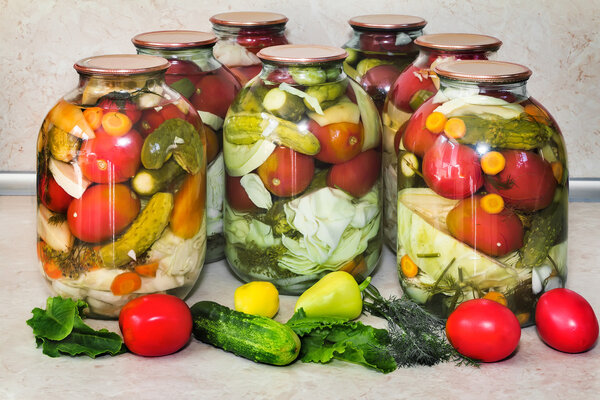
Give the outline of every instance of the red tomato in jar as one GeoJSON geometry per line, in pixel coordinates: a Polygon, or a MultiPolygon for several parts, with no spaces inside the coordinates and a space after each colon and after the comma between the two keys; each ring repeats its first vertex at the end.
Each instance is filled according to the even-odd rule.
{"type": "Polygon", "coordinates": [[[329,124],[321,127],[317,122],[311,119],[308,125],[308,130],[316,136],[320,144],[320,151],[314,157],[321,161],[335,164],[345,162],[353,158],[361,152],[364,139],[364,134],[362,124],[356,124],[348,122],[342,122],[329,124]]]}
{"type": "Polygon", "coordinates": [[[130,352],[143,356],[162,356],[174,353],[186,345],[190,338],[192,330],[192,316],[189,308],[184,301],[174,296],[165,294],[150,294],[138,297],[128,302],[121,310],[119,316],[119,326],[122,333],[124,342],[130,352]]]}
{"type": "Polygon", "coordinates": [[[599,333],[599,327],[597,318],[590,304],[579,294],[571,290],[563,288],[556,288],[545,293],[539,298],[535,312],[535,321],[539,335],[546,344],[560,351],[570,353],[578,353],[586,351],[592,348],[597,340],[599,333]]]}
{"type": "Polygon", "coordinates": [[[234,75],[239,81],[243,86],[249,81],[260,73],[262,69],[262,64],[255,64],[257,65],[241,66],[229,66],[229,68],[234,75]]]}
{"type": "Polygon", "coordinates": [[[374,100],[380,111],[384,103],[386,95],[401,72],[401,71],[396,65],[384,64],[371,68],[361,77],[360,84],[364,89],[374,100]]]}
{"type": "Polygon", "coordinates": [[[380,175],[381,169],[381,157],[379,152],[372,149],[358,155],[349,161],[332,166],[327,176],[327,184],[329,187],[338,188],[350,194],[355,197],[361,197],[368,193],[376,182],[380,175]]]}
{"type": "Polygon", "coordinates": [[[117,112],[121,112],[127,115],[134,125],[140,118],[142,113],[134,103],[129,100],[117,100],[105,98],[106,99],[101,100],[97,106],[103,109],[104,113],[110,112],[112,111],[117,112]]]}
{"type": "Polygon", "coordinates": [[[83,241],[95,243],[115,238],[120,233],[133,221],[140,211],[140,200],[130,188],[123,184],[110,185],[104,184],[89,186],[80,199],[75,199],[70,203],[67,213],[67,219],[69,227],[74,236],[83,241]]]}
{"type": "Polygon", "coordinates": [[[557,184],[551,165],[540,156],[532,151],[512,150],[500,151],[505,160],[505,168],[495,175],[485,175],[485,187],[488,192],[500,194],[507,205],[519,210],[531,212],[545,208],[552,202],[557,184]]]}
{"type": "Polygon", "coordinates": [[[294,80],[289,71],[290,70],[284,69],[277,69],[268,74],[266,81],[275,83],[279,83],[296,84],[295,80],[294,80]]]}
{"type": "Polygon", "coordinates": [[[280,34],[275,34],[272,28],[243,28],[238,32],[237,43],[244,47],[248,50],[256,54],[262,48],[271,46],[288,44],[287,38],[280,34]]]}
{"type": "Polygon", "coordinates": [[[416,52],[416,46],[411,42],[404,45],[396,45],[397,33],[383,33],[361,32],[359,38],[359,47],[361,51],[384,52],[392,52],[396,53],[401,52],[416,52]]]}
{"type": "Polygon", "coordinates": [[[252,202],[247,193],[240,183],[242,177],[233,177],[227,174],[226,177],[226,185],[225,189],[227,202],[228,204],[233,210],[243,212],[250,212],[257,211],[259,208],[252,202]]]}
{"type": "Polygon", "coordinates": [[[143,145],[143,140],[139,133],[133,129],[121,136],[113,136],[108,134],[101,128],[95,131],[96,137],[93,139],[89,139],[84,142],[79,152],[78,163],[84,176],[93,182],[100,183],[114,183],[123,182],[133,177],[139,168],[141,162],[140,159],[141,150],[143,145]]]}
{"type": "Polygon", "coordinates": [[[69,205],[73,199],[56,181],[51,175],[45,175],[39,180],[38,189],[38,195],[41,202],[45,206],[50,210],[59,213],[63,213],[67,211],[69,205]]]}
{"type": "Polygon", "coordinates": [[[234,81],[233,76],[230,80],[218,75],[211,74],[200,78],[196,86],[196,91],[190,100],[196,110],[201,111],[209,112],[218,116],[224,118],[239,88],[238,83],[234,81]]]}
{"type": "MultiPolygon", "coordinates": [[[[398,77],[391,87],[389,94],[389,98],[395,107],[404,112],[411,113],[415,112],[414,104],[419,104],[415,97],[420,90],[431,92],[432,95],[438,91],[429,75],[429,70],[413,65],[409,65],[398,77]]],[[[422,96],[426,93],[422,91],[422,96]]]]}
{"type": "Polygon", "coordinates": [[[169,80],[176,81],[184,77],[188,77],[190,80],[195,75],[203,73],[201,69],[195,62],[186,60],[173,59],[169,59],[170,65],[166,72],[165,77],[167,81],[167,84],[170,84],[169,80]]]}
{"type": "Polygon", "coordinates": [[[441,135],[436,144],[427,151],[423,159],[422,171],[424,179],[428,186],[438,194],[444,197],[452,199],[462,199],[471,195],[476,192],[483,184],[483,175],[477,153],[470,147],[449,140],[441,135]]]}
{"type": "Polygon", "coordinates": [[[452,346],[462,355],[485,362],[495,362],[506,358],[512,354],[516,349],[520,339],[521,331],[520,325],[515,315],[505,306],[491,300],[483,299],[473,299],[460,304],[450,315],[446,323],[446,335],[452,346]]]}
{"type": "Polygon", "coordinates": [[[433,103],[432,99],[430,99],[421,106],[411,117],[406,124],[402,138],[402,142],[405,149],[421,157],[432,147],[440,135],[433,133],[426,128],[426,118],[440,105],[433,103]]]}
{"type": "Polygon", "coordinates": [[[185,120],[189,120],[189,111],[187,115],[174,104],[172,103],[161,106],[144,110],[140,119],[138,126],[139,131],[143,136],[145,138],[156,129],[165,121],[173,118],[177,118],[185,120]]]}
{"type": "Polygon", "coordinates": [[[286,197],[293,196],[300,193],[306,189],[311,182],[314,172],[314,162],[313,158],[307,155],[299,153],[289,148],[282,146],[278,146],[262,165],[258,167],[257,172],[263,183],[268,190],[275,195],[281,197],[286,197]]]}

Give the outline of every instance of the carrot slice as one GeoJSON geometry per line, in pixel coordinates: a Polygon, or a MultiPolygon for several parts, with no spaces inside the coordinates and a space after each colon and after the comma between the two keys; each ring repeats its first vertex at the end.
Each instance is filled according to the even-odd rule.
{"type": "Polygon", "coordinates": [[[483,298],[497,302],[505,306],[507,306],[507,301],[505,297],[502,293],[494,291],[489,291],[491,292],[486,293],[483,298]]]}
{"type": "Polygon", "coordinates": [[[217,136],[215,132],[211,128],[204,124],[204,130],[206,138],[207,146],[207,165],[214,159],[215,159],[219,151],[219,144],[217,136]]]}
{"type": "Polygon", "coordinates": [[[197,234],[201,227],[204,218],[206,194],[206,183],[204,170],[196,174],[187,176],[184,181],[179,191],[175,194],[173,211],[170,218],[170,227],[173,233],[179,237],[186,239],[191,238],[197,234]]]}
{"type": "Polygon", "coordinates": [[[342,266],[339,270],[347,272],[354,276],[361,275],[367,271],[367,266],[364,257],[361,255],[358,256],[342,265],[342,266]]]}
{"type": "Polygon", "coordinates": [[[484,211],[490,214],[497,214],[501,212],[504,208],[504,200],[500,195],[496,194],[487,194],[480,199],[480,205],[484,211]]]}
{"type": "Polygon", "coordinates": [[[505,168],[506,162],[505,157],[500,153],[496,151],[491,151],[481,156],[481,166],[484,173],[488,175],[495,175],[500,172],[505,168]]]}
{"type": "Polygon", "coordinates": [[[416,276],[418,274],[419,268],[414,262],[408,255],[404,255],[403,257],[402,255],[400,262],[401,270],[404,276],[408,278],[412,278],[416,276]]]}
{"type": "Polygon", "coordinates": [[[433,112],[427,117],[425,125],[428,130],[433,133],[438,134],[444,131],[444,129],[447,119],[443,113],[437,112],[433,112]]]}
{"type": "Polygon", "coordinates": [[[47,277],[51,279],[58,279],[62,277],[63,276],[62,272],[59,267],[53,260],[49,260],[43,264],[43,269],[47,277]]]}
{"type": "Polygon", "coordinates": [[[563,173],[564,172],[562,163],[560,161],[556,161],[551,163],[551,167],[553,172],[553,174],[556,180],[559,184],[562,183],[563,173]]]}
{"type": "Polygon", "coordinates": [[[526,113],[535,119],[538,123],[549,124],[549,119],[546,113],[541,109],[533,104],[529,104],[524,107],[525,114],[526,113]]]}
{"type": "Polygon", "coordinates": [[[61,100],[52,108],[48,115],[49,120],[60,129],[82,139],[90,139],[95,138],[94,130],[90,127],[83,114],[80,108],[63,100],[61,100]]]}
{"type": "Polygon", "coordinates": [[[133,292],[137,290],[141,287],[141,279],[139,275],[134,272],[125,272],[116,276],[111,284],[111,292],[115,295],[125,295],[133,292]]]}
{"type": "Polygon", "coordinates": [[[93,130],[97,130],[101,124],[104,111],[101,107],[92,107],[83,111],[83,115],[90,126],[93,130]]]}
{"type": "Polygon", "coordinates": [[[102,127],[104,128],[105,132],[112,136],[121,136],[125,134],[130,130],[132,126],[132,122],[128,116],[124,114],[119,112],[111,111],[103,115],[102,120],[102,127]]]}
{"type": "Polygon", "coordinates": [[[137,265],[134,269],[136,273],[142,276],[149,277],[155,277],[159,264],[158,262],[154,262],[152,263],[141,265],[137,265]]]}
{"type": "Polygon", "coordinates": [[[463,137],[466,133],[466,126],[463,120],[459,118],[451,118],[446,121],[444,127],[444,131],[447,136],[451,138],[458,139],[463,137]]]}
{"type": "Polygon", "coordinates": [[[45,242],[42,240],[41,240],[37,242],[37,251],[38,259],[43,263],[45,263],[47,260],[45,249],[45,242]]]}

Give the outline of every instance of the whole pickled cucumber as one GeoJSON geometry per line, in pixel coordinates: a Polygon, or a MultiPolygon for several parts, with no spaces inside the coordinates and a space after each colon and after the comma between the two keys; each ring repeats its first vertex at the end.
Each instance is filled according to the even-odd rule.
{"type": "MultiPolygon", "coordinates": [[[[345,94],[347,86],[347,80],[339,82],[327,83],[325,84],[312,86],[308,87],[305,91],[306,94],[313,97],[317,99],[322,108],[327,108],[323,106],[327,103],[330,103],[338,99],[345,94]]],[[[304,102],[306,106],[310,109],[314,111],[312,107],[305,98],[304,102]]]]}
{"type": "Polygon", "coordinates": [[[162,190],[176,178],[186,172],[173,160],[168,160],[161,168],[153,170],[143,168],[138,171],[132,180],[131,185],[135,192],[143,196],[150,196],[162,190]]]}
{"type": "Polygon", "coordinates": [[[199,172],[202,166],[204,153],[203,144],[198,133],[192,124],[184,120],[177,118],[173,118],[165,121],[146,138],[143,145],[141,153],[141,161],[145,168],[150,169],[157,169],[161,168],[168,158],[172,155],[176,162],[186,171],[191,174],[195,174],[199,172]]]}
{"type": "Polygon", "coordinates": [[[292,77],[297,84],[302,85],[314,85],[326,82],[327,78],[327,74],[326,71],[318,67],[290,67],[289,72],[292,77]]]}
{"type": "Polygon", "coordinates": [[[263,105],[265,109],[276,116],[290,121],[297,122],[301,119],[306,110],[302,98],[278,88],[272,88],[265,96],[263,100],[263,105]]]}
{"type": "Polygon", "coordinates": [[[362,60],[357,64],[356,69],[358,76],[362,77],[369,69],[376,67],[380,65],[386,65],[393,64],[391,61],[372,58],[366,58],[362,60]]]}
{"type": "Polygon", "coordinates": [[[317,138],[308,130],[302,130],[295,124],[267,113],[237,113],[239,114],[229,114],[224,123],[224,135],[226,140],[233,144],[240,145],[247,145],[252,144],[262,139],[269,140],[273,142],[290,148],[298,152],[309,155],[317,154],[320,150],[320,144],[317,138]]]}
{"type": "Polygon", "coordinates": [[[254,112],[256,113],[264,111],[264,108],[262,104],[264,98],[269,89],[264,86],[260,85],[251,85],[243,88],[236,97],[237,101],[236,100],[232,106],[234,112],[254,112]]]}
{"type": "Polygon", "coordinates": [[[525,116],[511,119],[506,119],[491,115],[476,116],[472,115],[454,117],[463,120],[466,126],[466,134],[462,138],[458,139],[459,143],[468,144],[486,143],[493,147],[497,147],[509,149],[529,150],[540,147],[550,139],[554,133],[553,129],[547,125],[535,121],[525,116]]]}
{"type": "Polygon", "coordinates": [[[170,215],[174,204],[173,194],[166,192],[160,192],[153,195],[146,206],[123,235],[113,243],[108,244],[102,247],[99,252],[101,258],[105,266],[109,268],[114,268],[119,267],[128,263],[132,260],[132,250],[135,256],[139,255],[146,251],[159,237],[168,224],[170,215]]]}
{"type": "Polygon", "coordinates": [[[60,161],[69,162],[74,159],[80,146],[80,142],[78,138],[64,131],[56,126],[52,126],[48,133],[48,146],[51,153],[54,158],[60,161]]]}

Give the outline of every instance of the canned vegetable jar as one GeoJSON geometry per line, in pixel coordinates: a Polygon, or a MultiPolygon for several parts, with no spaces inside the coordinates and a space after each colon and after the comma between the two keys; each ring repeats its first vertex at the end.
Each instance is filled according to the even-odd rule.
{"type": "MultiPolygon", "coordinates": [[[[222,128],[224,119],[228,109],[241,86],[239,82],[229,69],[217,61],[213,56],[213,47],[216,41],[214,34],[205,32],[173,30],[142,33],[132,39],[138,53],[165,57],[171,64],[165,75],[166,82],[190,101],[204,122],[204,131],[207,141],[207,246],[206,261],[211,262],[224,258],[224,245],[222,216],[223,210],[223,196],[225,183],[222,151],[222,128]]],[[[152,129],[149,124],[146,129],[152,129]]]]}
{"type": "Polygon", "coordinates": [[[38,137],[37,158],[37,246],[41,272],[56,294],[87,301],[92,316],[114,318],[118,316],[121,307],[134,297],[149,293],[168,293],[183,298],[193,287],[202,269],[206,246],[206,141],[200,117],[179,93],[167,86],[164,76],[169,64],[165,58],[143,55],[107,55],[82,59],[73,66],[79,74],[79,85],[56,103],[44,120],[38,137]]]}
{"type": "Polygon", "coordinates": [[[346,270],[362,281],[375,267],[381,254],[381,127],[377,111],[371,99],[361,87],[344,74],[342,64],[347,52],[337,47],[302,45],[282,45],[261,50],[257,55],[264,61],[260,75],[244,87],[231,107],[224,124],[224,155],[226,175],[225,227],[226,257],[233,271],[244,281],[261,280],[273,282],[282,293],[301,293],[329,271],[346,270]]]}
{"type": "Polygon", "coordinates": [[[529,96],[525,85],[532,72],[524,66],[505,62],[474,60],[439,64],[434,69],[440,80],[440,90],[419,108],[407,124],[400,147],[398,169],[398,268],[401,285],[408,296],[439,316],[446,317],[462,302],[475,298],[491,299],[508,306],[517,316],[522,325],[532,324],[535,301],[545,291],[564,286],[566,277],[568,177],[566,153],[563,138],[555,121],[542,106],[529,96]]]}
{"type": "Polygon", "coordinates": [[[271,46],[289,44],[285,34],[285,29],[288,18],[281,14],[269,12],[228,12],[215,15],[210,18],[215,33],[219,39],[214,48],[214,55],[220,62],[230,68],[242,83],[246,83],[260,72],[262,67],[260,59],[256,55],[261,49],[271,46]]]}
{"type": "MultiPolygon", "coordinates": [[[[414,43],[419,49],[419,54],[416,60],[400,74],[393,84],[386,99],[383,109],[382,117],[384,133],[383,148],[384,206],[384,234],[385,242],[392,251],[396,251],[397,228],[396,223],[397,216],[396,211],[397,180],[402,178],[397,176],[397,157],[401,140],[406,124],[411,116],[427,99],[435,94],[439,87],[439,82],[432,68],[443,62],[459,60],[476,59],[487,59],[490,54],[498,50],[502,42],[494,37],[476,34],[454,33],[424,35],[416,39],[414,43]]],[[[413,153],[422,155],[422,150],[416,142],[413,153]]]]}

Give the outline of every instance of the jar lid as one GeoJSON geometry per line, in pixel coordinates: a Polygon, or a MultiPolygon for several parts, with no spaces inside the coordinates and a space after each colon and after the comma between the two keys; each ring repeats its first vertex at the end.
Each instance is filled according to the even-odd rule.
{"type": "Polygon", "coordinates": [[[338,47],[321,45],[278,45],[264,48],[259,51],[257,55],[261,60],[273,61],[287,63],[318,63],[345,59],[348,55],[344,49],[338,47]]]}
{"type": "Polygon", "coordinates": [[[127,54],[118,54],[116,55],[104,55],[85,58],[78,61],[74,64],[74,68],[80,73],[111,75],[127,75],[149,73],[168,69],[170,64],[165,58],[147,55],[127,54]]]}
{"type": "Polygon", "coordinates": [[[409,30],[421,29],[427,25],[427,21],[420,17],[406,15],[390,14],[372,14],[353,17],[347,22],[354,28],[370,29],[379,30],[408,31],[409,30]]]}
{"type": "Polygon", "coordinates": [[[484,60],[460,60],[458,61],[442,63],[434,68],[435,73],[441,77],[447,78],[455,80],[481,82],[504,83],[509,83],[525,81],[531,76],[532,72],[530,69],[522,65],[509,62],[484,60]]]}
{"type": "Polygon", "coordinates": [[[486,35],[463,33],[442,33],[440,34],[430,34],[421,36],[414,41],[415,44],[421,47],[437,50],[452,51],[494,51],[500,48],[502,42],[498,39],[494,37],[486,35]]]}
{"type": "Polygon", "coordinates": [[[132,39],[133,44],[137,47],[155,49],[177,49],[201,47],[213,44],[218,40],[213,33],[187,30],[166,30],[164,31],[157,31],[142,33],[135,36],[132,39]]]}
{"type": "Polygon", "coordinates": [[[248,11],[244,12],[229,12],[217,14],[211,17],[210,21],[212,24],[243,27],[254,26],[265,26],[281,24],[285,24],[288,20],[286,16],[282,14],[270,12],[257,12],[248,11]]]}

